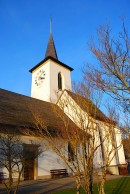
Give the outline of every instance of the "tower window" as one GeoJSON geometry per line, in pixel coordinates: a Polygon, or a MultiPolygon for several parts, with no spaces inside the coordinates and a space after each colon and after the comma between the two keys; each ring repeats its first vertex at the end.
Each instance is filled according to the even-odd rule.
{"type": "Polygon", "coordinates": [[[61,73],[58,73],[58,89],[61,90],[62,90],[62,78],[61,73]]]}

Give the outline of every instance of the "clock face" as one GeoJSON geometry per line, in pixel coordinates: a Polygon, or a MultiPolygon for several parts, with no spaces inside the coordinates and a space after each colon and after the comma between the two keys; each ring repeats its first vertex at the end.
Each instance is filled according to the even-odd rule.
{"type": "Polygon", "coordinates": [[[35,78],[35,83],[37,86],[41,86],[44,81],[45,77],[45,75],[46,75],[44,70],[42,68],[37,74],[35,78]]]}

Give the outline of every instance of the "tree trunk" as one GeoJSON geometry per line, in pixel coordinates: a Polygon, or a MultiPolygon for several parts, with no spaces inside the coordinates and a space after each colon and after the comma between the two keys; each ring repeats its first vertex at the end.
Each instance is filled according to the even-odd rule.
{"type": "Polygon", "coordinates": [[[81,182],[80,177],[76,177],[76,194],[80,194],[81,182]]]}
{"type": "Polygon", "coordinates": [[[104,187],[105,187],[106,177],[106,167],[104,167],[102,174],[102,178],[99,190],[99,194],[105,194],[104,187]]]}
{"type": "Polygon", "coordinates": [[[90,160],[88,165],[88,169],[89,169],[86,175],[86,179],[85,190],[86,194],[93,194],[93,160],[90,160]]]}
{"type": "Polygon", "coordinates": [[[12,170],[10,166],[9,175],[9,179],[8,190],[8,194],[11,194],[12,192],[12,186],[13,182],[12,175],[12,170]]]}

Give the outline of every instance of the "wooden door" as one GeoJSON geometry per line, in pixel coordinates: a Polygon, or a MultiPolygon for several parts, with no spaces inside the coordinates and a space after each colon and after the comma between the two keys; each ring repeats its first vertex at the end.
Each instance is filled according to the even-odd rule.
{"type": "Polygon", "coordinates": [[[25,160],[24,174],[24,180],[34,180],[34,160],[30,159],[32,160],[25,159],[26,161],[25,160]]]}
{"type": "Polygon", "coordinates": [[[34,167],[35,153],[35,149],[33,149],[33,146],[28,144],[24,144],[23,146],[24,152],[24,180],[33,180],[34,178],[34,167]]]}

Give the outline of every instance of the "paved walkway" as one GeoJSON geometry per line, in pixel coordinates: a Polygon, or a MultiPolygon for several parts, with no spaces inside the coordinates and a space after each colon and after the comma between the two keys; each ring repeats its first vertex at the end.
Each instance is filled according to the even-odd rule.
{"type": "MultiPolygon", "coordinates": [[[[56,191],[63,190],[76,187],[75,186],[75,182],[73,177],[67,177],[65,178],[44,180],[40,180],[26,181],[21,182],[18,190],[18,194],[51,194],[56,191]]],[[[123,177],[122,176],[112,175],[107,175],[107,180],[119,178],[123,177]]],[[[2,185],[0,185],[0,194],[7,194],[7,193],[2,185]]],[[[95,177],[95,182],[100,181],[99,176],[97,177],[95,177]]]]}
{"type": "MultiPolygon", "coordinates": [[[[50,194],[56,191],[61,190],[62,190],[75,187],[75,182],[73,178],[72,177],[69,177],[65,178],[44,180],[40,180],[26,181],[21,182],[19,186],[18,193],[19,194],[50,194]]],[[[3,187],[3,185],[1,189],[0,187],[0,194],[7,194],[7,193],[3,187]]]]}

